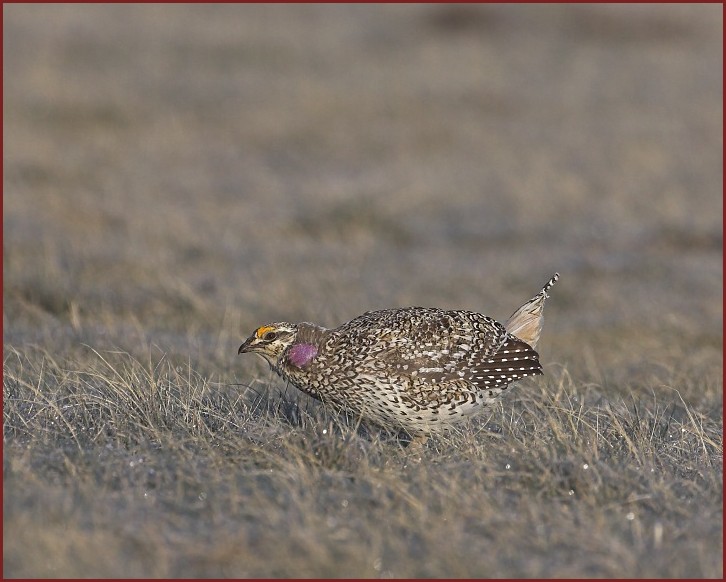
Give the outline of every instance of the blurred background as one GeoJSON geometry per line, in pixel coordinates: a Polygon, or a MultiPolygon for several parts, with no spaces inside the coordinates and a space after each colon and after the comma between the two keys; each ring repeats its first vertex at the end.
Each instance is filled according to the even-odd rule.
{"type": "Polygon", "coordinates": [[[566,366],[574,375],[587,368],[614,380],[632,380],[645,370],[722,365],[722,294],[723,26],[721,5],[10,5],[4,6],[4,77],[3,316],[5,345],[52,347],[56,354],[71,353],[83,344],[147,355],[150,348],[192,359],[204,373],[248,379],[258,362],[236,358],[238,343],[262,322],[307,320],[333,327],[369,309],[411,305],[473,309],[503,320],[557,271],[563,276],[551,293],[541,347],[544,362],[566,366]]]}

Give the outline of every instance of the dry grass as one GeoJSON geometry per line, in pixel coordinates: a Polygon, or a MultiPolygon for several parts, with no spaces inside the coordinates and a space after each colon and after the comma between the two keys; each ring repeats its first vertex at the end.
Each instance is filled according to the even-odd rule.
{"type": "Polygon", "coordinates": [[[722,450],[720,410],[701,412],[687,405],[673,388],[654,391],[651,398],[604,398],[599,387],[579,388],[565,371],[553,371],[547,383],[518,388],[518,400],[506,402],[461,430],[431,441],[421,457],[411,457],[394,436],[346,422],[306,400],[268,390],[264,383],[246,389],[206,379],[187,364],[176,365],[164,358],[142,363],[123,353],[89,353],[83,362],[61,364],[39,349],[10,352],[5,360],[5,496],[5,519],[14,532],[5,539],[5,572],[15,576],[307,576],[620,576],[624,570],[635,576],[716,576],[719,566],[722,450]]]}
{"type": "Polygon", "coordinates": [[[723,478],[722,179],[722,10],[720,6],[410,6],[10,6],[4,6],[4,231],[3,250],[4,576],[9,577],[471,576],[476,577],[722,577],[723,478]],[[280,319],[336,325],[368,309],[412,305],[473,309],[503,320],[557,270],[563,275],[547,304],[540,348],[546,376],[514,386],[490,412],[429,443],[419,457],[409,454],[397,436],[334,414],[285,386],[257,359],[235,355],[240,342],[258,325],[280,319]]]}

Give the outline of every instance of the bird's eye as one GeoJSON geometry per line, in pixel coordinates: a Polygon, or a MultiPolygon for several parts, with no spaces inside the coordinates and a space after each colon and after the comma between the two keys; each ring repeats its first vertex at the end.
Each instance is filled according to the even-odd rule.
{"type": "Polygon", "coordinates": [[[263,336],[263,340],[267,341],[271,341],[277,338],[277,333],[273,331],[271,331],[266,333],[263,336]]]}

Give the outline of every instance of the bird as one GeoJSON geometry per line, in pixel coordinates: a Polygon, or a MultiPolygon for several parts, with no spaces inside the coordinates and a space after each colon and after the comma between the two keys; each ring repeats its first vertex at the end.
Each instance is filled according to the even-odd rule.
{"type": "Polygon", "coordinates": [[[503,324],[488,316],[469,310],[447,310],[429,307],[408,307],[368,311],[332,330],[309,322],[296,323],[276,322],[258,327],[239,347],[238,354],[251,353],[261,355],[280,377],[308,395],[340,411],[347,411],[388,430],[403,431],[411,437],[411,444],[421,445],[431,436],[492,405],[500,394],[512,383],[526,377],[544,374],[536,348],[542,329],[544,304],[549,291],[560,277],[556,272],[537,294],[518,308],[503,324]]]}

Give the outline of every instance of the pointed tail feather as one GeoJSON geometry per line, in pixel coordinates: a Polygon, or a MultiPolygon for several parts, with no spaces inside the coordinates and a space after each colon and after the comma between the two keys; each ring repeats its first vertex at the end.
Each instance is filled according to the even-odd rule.
{"type": "Polygon", "coordinates": [[[543,322],[543,314],[544,302],[548,296],[547,293],[559,279],[559,273],[555,273],[539,293],[516,310],[509,318],[505,324],[505,328],[509,333],[522,340],[534,348],[538,341],[542,330],[543,322]]]}

